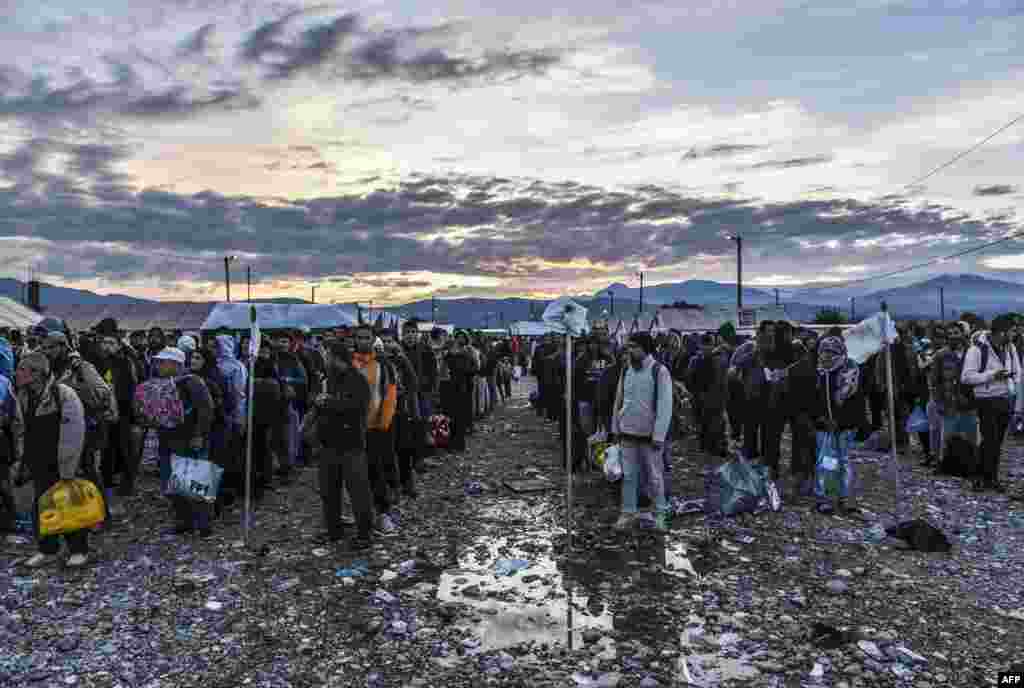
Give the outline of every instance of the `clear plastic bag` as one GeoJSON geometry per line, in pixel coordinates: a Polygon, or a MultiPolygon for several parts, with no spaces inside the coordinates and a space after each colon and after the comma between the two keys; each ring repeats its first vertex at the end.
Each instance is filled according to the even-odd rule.
{"type": "Polygon", "coordinates": [[[607,446],[604,458],[603,466],[606,478],[611,482],[616,482],[622,479],[623,475],[623,471],[621,455],[621,448],[618,444],[607,446]]]}

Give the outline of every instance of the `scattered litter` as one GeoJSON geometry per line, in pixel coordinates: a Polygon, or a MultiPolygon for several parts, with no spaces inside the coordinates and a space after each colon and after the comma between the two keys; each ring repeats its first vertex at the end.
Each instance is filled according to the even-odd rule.
{"type": "Polygon", "coordinates": [[[529,568],[531,564],[529,561],[520,559],[500,559],[495,562],[494,571],[495,575],[499,577],[511,576],[518,572],[529,568]]]}
{"type": "Polygon", "coordinates": [[[951,544],[941,530],[923,520],[905,521],[885,530],[889,536],[906,541],[912,549],[924,552],[941,552],[945,553],[951,551],[951,544]]]}
{"type": "Polygon", "coordinates": [[[214,600],[210,600],[205,603],[205,608],[211,611],[221,611],[224,606],[221,602],[214,600]]]}
{"type": "Polygon", "coordinates": [[[336,570],[335,576],[339,578],[348,578],[363,577],[368,573],[369,567],[368,562],[360,560],[353,563],[350,567],[344,568],[340,568],[336,570]]]}

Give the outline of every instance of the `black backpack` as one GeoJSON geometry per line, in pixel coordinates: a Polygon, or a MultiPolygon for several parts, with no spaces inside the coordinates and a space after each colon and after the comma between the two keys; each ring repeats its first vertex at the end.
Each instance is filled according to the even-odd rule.
{"type": "MultiPolygon", "coordinates": [[[[973,410],[977,408],[977,401],[973,386],[962,382],[964,367],[967,358],[965,353],[963,361],[961,362],[960,377],[958,382],[958,386],[960,393],[966,401],[966,409],[973,410]]],[[[980,364],[977,372],[981,373],[985,371],[987,367],[990,354],[990,348],[987,344],[984,348],[980,348],[981,354],[980,364]]]]}

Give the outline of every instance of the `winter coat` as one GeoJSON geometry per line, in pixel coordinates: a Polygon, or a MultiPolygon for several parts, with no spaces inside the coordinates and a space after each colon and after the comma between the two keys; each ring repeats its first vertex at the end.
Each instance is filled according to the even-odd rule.
{"type": "Polygon", "coordinates": [[[0,377],[6,378],[13,382],[15,377],[16,361],[16,357],[13,348],[6,338],[0,336],[0,377]]]}
{"type": "Polygon", "coordinates": [[[138,381],[134,364],[126,355],[119,353],[108,359],[102,359],[97,362],[96,371],[113,392],[118,403],[122,407],[130,407],[133,401],[136,388],[138,381]]]}
{"type": "Polygon", "coordinates": [[[354,368],[349,368],[341,373],[328,371],[326,388],[327,400],[317,405],[315,410],[316,436],[318,440],[324,447],[340,452],[365,449],[370,400],[370,387],[364,375],[354,368]]]}
{"type": "Polygon", "coordinates": [[[668,369],[649,355],[643,361],[639,370],[629,365],[620,379],[612,422],[612,433],[630,438],[651,440],[659,443],[664,442],[672,419],[674,390],[668,369]],[[651,368],[658,365],[658,373],[656,377],[651,368]]]}
{"type": "Polygon", "coordinates": [[[56,462],[60,479],[74,479],[80,467],[86,434],[84,407],[72,387],[56,382],[51,376],[34,407],[28,389],[18,390],[18,399],[25,422],[24,451],[23,457],[33,472],[46,471],[47,467],[56,462]]]}
{"type": "Polygon", "coordinates": [[[194,438],[201,438],[206,445],[213,422],[213,401],[202,377],[194,374],[189,374],[175,380],[182,400],[185,412],[184,422],[175,428],[158,430],[160,445],[176,453],[188,453],[191,449],[191,444],[194,438]]]}
{"type": "Polygon", "coordinates": [[[110,401],[111,390],[92,364],[86,361],[76,352],[69,352],[67,363],[59,373],[55,375],[57,382],[68,386],[76,393],[83,407],[87,420],[96,421],[103,417],[110,401]]]}
{"type": "Polygon", "coordinates": [[[307,401],[309,393],[309,379],[307,371],[300,357],[295,353],[283,351],[277,354],[277,365],[282,385],[290,387],[294,395],[294,399],[302,403],[307,401]]]}
{"type": "Polygon", "coordinates": [[[243,365],[236,359],[234,338],[229,335],[220,335],[215,338],[217,364],[224,383],[225,407],[232,410],[226,420],[230,425],[236,428],[244,427],[247,419],[247,391],[248,375],[243,365]]]}
{"type": "Polygon", "coordinates": [[[858,381],[845,399],[838,401],[835,392],[843,376],[859,378],[859,370],[856,363],[848,360],[839,369],[827,372],[818,371],[815,401],[816,411],[814,415],[817,427],[822,428],[830,417],[835,421],[840,431],[845,430],[862,429],[867,425],[865,399],[863,387],[858,381]]]}
{"type": "Polygon", "coordinates": [[[1001,356],[990,343],[986,337],[982,336],[967,351],[963,364],[962,383],[973,387],[976,399],[1006,398],[1015,393],[1015,387],[1021,383],[1020,363],[1016,350],[1012,344],[1006,344],[1001,356]],[[995,380],[997,372],[1004,370],[1014,374],[1010,380],[995,380]],[[989,351],[985,367],[981,370],[982,352],[986,347],[989,351]]]}
{"type": "Polygon", "coordinates": [[[433,393],[437,389],[438,366],[437,358],[432,350],[420,342],[411,347],[403,345],[404,350],[415,371],[419,384],[420,392],[428,394],[433,393]]]}
{"type": "Polygon", "coordinates": [[[23,418],[20,403],[10,380],[4,376],[0,375],[0,466],[9,465],[19,460],[22,455],[24,426],[23,418]]]}

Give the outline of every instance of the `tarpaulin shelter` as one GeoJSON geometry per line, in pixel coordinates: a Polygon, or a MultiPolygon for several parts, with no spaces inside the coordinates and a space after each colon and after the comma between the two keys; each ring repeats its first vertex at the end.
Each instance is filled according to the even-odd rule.
{"type": "Polygon", "coordinates": [[[250,307],[255,307],[258,324],[261,330],[266,331],[307,327],[311,330],[321,330],[358,324],[356,317],[341,306],[330,304],[275,304],[217,303],[199,329],[206,331],[225,329],[236,331],[249,330],[252,324],[251,320],[250,307]]]}
{"type": "Polygon", "coordinates": [[[69,328],[74,331],[83,331],[91,329],[105,319],[112,318],[116,320],[120,329],[126,331],[147,330],[153,327],[159,327],[165,330],[173,330],[194,331],[199,329],[216,304],[209,302],[143,302],[123,304],[55,304],[46,307],[46,316],[58,318],[66,322],[69,328]]]}
{"type": "Polygon", "coordinates": [[[509,331],[513,336],[536,337],[540,337],[556,331],[551,326],[544,322],[526,321],[519,321],[509,325],[509,331]]]}
{"type": "Polygon", "coordinates": [[[0,327],[4,327],[23,330],[36,324],[41,320],[43,316],[29,308],[11,299],[4,297],[0,297],[0,327]]]}

